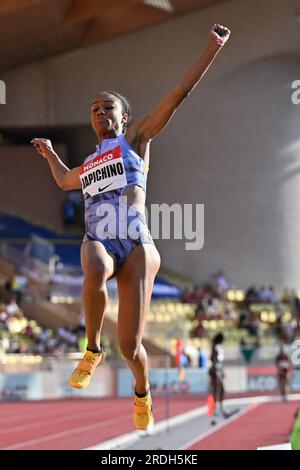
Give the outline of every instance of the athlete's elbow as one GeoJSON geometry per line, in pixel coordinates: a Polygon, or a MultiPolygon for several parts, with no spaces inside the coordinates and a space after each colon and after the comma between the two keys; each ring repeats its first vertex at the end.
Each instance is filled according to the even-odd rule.
{"type": "Polygon", "coordinates": [[[60,189],[62,189],[64,191],[68,191],[68,187],[66,181],[65,183],[64,179],[60,180],[57,183],[60,189]]]}

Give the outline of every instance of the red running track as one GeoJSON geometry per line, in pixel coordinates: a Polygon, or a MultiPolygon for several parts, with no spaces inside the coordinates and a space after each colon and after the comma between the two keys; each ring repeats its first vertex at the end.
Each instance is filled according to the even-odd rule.
{"type": "MultiPolygon", "coordinates": [[[[117,398],[105,399],[70,399],[58,401],[28,402],[0,402],[0,423],[1,427],[0,442],[0,449],[5,450],[77,450],[86,448],[135,430],[132,421],[133,400],[128,398],[117,398]]],[[[191,410],[205,404],[204,398],[186,397],[172,397],[170,405],[170,415],[174,416],[191,410]]],[[[153,398],[156,422],[165,419],[165,402],[163,397],[153,398]]]]}
{"type": "Polygon", "coordinates": [[[291,433],[295,419],[295,414],[300,405],[300,401],[296,401],[287,403],[279,402],[272,402],[259,405],[252,405],[245,414],[230,422],[220,429],[190,446],[187,450],[254,450],[258,447],[279,444],[289,442],[289,437],[291,433]]]}

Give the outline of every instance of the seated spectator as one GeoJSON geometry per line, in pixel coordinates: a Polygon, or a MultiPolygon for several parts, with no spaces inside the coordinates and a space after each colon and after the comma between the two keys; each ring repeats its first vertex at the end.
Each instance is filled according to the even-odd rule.
{"type": "Polygon", "coordinates": [[[21,351],[20,344],[17,338],[17,336],[13,335],[10,340],[9,343],[9,347],[7,352],[13,354],[22,352],[21,351]]]}
{"type": "Polygon", "coordinates": [[[229,319],[234,317],[235,316],[234,305],[231,301],[225,301],[223,313],[222,317],[223,317],[228,320],[229,319]]]}
{"type": "Polygon", "coordinates": [[[200,301],[197,306],[195,312],[195,319],[201,320],[201,319],[205,318],[205,307],[202,301],[200,301]]]}
{"type": "Polygon", "coordinates": [[[19,313],[20,311],[18,304],[16,303],[16,299],[13,297],[12,297],[8,305],[6,306],[6,310],[8,314],[8,316],[13,316],[19,313]]]}
{"type": "Polygon", "coordinates": [[[1,298],[4,303],[8,303],[10,301],[13,294],[12,293],[12,288],[11,283],[12,282],[8,281],[2,287],[1,298]]]}
{"type": "Polygon", "coordinates": [[[195,300],[195,296],[194,289],[191,289],[187,287],[185,287],[183,291],[182,297],[182,301],[186,303],[194,302],[195,300]]]}
{"type": "Polygon", "coordinates": [[[251,313],[250,315],[248,329],[250,335],[253,336],[258,337],[259,335],[259,328],[260,322],[258,318],[255,314],[251,313]]]}
{"type": "Polygon", "coordinates": [[[283,292],[281,296],[281,302],[284,303],[290,304],[291,303],[291,299],[293,296],[290,292],[288,288],[284,288],[283,292]]]}
{"type": "Polygon", "coordinates": [[[7,309],[6,311],[6,307],[4,304],[0,306],[0,324],[2,323],[4,326],[4,328],[9,315],[8,314],[7,309]]]}
{"type": "Polygon", "coordinates": [[[260,290],[259,291],[259,300],[262,302],[270,303],[275,304],[276,300],[276,296],[274,291],[274,287],[272,286],[269,287],[269,288],[262,286],[260,290]]]}
{"type": "Polygon", "coordinates": [[[252,286],[246,291],[245,296],[245,302],[248,307],[251,303],[258,301],[259,297],[258,292],[255,286],[252,286]]]}
{"type": "Polygon", "coordinates": [[[229,283],[225,276],[223,270],[222,272],[221,270],[216,273],[215,272],[214,278],[216,285],[217,291],[221,294],[222,298],[226,292],[229,288],[229,283]]]}
{"type": "Polygon", "coordinates": [[[249,325],[249,312],[246,310],[240,310],[239,314],[238,327],[242,329],[243,328],[248,329],[249,325]]]}
{"type": "Polygon", "coordinates": [[[273,286],[269,286],[269,302],[275,305],[277,303],[277,299],[278,300],[273,286]]]}
{"type": "Polygon", "coordinates": [[[209,299],[208,302],[207,310],[207,314],[209,318],[215,318],[217,316],[217,312],[216,307],[213,300],[211,299],[209,299]]]}

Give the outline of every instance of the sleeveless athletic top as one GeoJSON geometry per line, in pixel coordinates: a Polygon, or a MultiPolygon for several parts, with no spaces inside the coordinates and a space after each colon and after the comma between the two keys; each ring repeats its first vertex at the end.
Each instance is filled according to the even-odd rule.
{"type": "Polygon", "coordinates": [[[124,192],[128,186],[135,185],[141,186],[146,193],[146,188],[147,174],[144,161],[133,149],[126,140],[124,133],[114,138],[103,140],[101,146],[97,144],[95,153],[88,156],[84,161],[80,168],[80,176],[83,195],[85,203],[86,218],[90,215],[94,215],[98,205],[104,202],[117,204],[117,201],[124,192]]]}

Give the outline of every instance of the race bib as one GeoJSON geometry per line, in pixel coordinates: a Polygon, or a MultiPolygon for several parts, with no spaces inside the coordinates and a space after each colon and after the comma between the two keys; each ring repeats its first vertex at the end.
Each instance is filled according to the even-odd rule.
{"type": "Polygon", "coordinates": [[[121,188],[127,185],[127,181],[126,174],[122,158],[121,147],[119,146],[113,149],[95,157],[91,160],[81,165],[80,172],[80,178],[82,187],[83,195],[94,196],[101,193],[121,188]]]}

